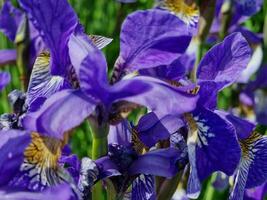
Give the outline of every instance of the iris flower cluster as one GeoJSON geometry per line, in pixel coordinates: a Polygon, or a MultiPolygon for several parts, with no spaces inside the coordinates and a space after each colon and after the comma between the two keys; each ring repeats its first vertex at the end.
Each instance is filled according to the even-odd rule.
{"type": "MultiPolygon", "coordinates": [[[[209,49],[199,62],[188,52],[189,46],[199,34],[198,28],[202,12],[194,2],[188,5],[186,1],[172,0],[156,1],[153,9],[136,11],[126,17],[121,27],[120,38],[120,52],[109,77],[106,58],[102,51],[113,40],[107,37],[87,34],[73,9],[67,0],[18,0],[19,9],[12,5],[11,1],[5,0],[0,15],[0,29],[17,48],[0,51],[0,66],[16,62],[21,74],[24,91],[14,90],[8,96],[13,112],[0,115],[0,199],[60,199],[64,200],[111,199],[129,199],[138,200],[171,199],[179,183],[183,183],[187,197],[195,199],[199,197],[204,182],[212,175],[218,176],[217,184],[225,183],[219,175],[227,177],[226,182],[230,182],[229,200],[240,200],[251,193],[251,187],[266,191],[267,171],[267,137],[258,131],[257,124],[239,116],[233,111],[219,110],[217,106],[218,95],[224,89],[238,82],[251,60],[252,50],[250,46],[252,34],[238,28],[242,19],[255,13],[261,8],[261,1],[231,1],[236,14],[228,28],[229,35],[209,49]],[[91,156],[80,158],[72,152],[69,143],[77,127],[85,121],[89,121],[93,140],[91,156]],[[140,115],[136,121],[130,121],[132,111],[139,111],[140,115]]],[[[217,24],[222,17],[219,12],[224,1],[218,1],[216,7],[216,18],[211,30],[211,35],[218,36],[217,24]]],[[[254,97],[252,93],[258,88],[253,80],[240,95],[254,97]]],[[[7,72],[0,72],[0,91],[8,84],[11,78],[7,72]]],[[[253,39],[261,40],[260,36],[253,35],[253,39]]],[[[119,1],[130,4],[135,1],[119,1]]]]}

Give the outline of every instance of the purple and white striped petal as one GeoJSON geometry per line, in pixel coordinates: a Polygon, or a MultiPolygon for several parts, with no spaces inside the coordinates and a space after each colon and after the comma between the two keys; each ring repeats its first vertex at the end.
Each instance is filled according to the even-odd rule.
{"type": "Polygon", "coordinates": [[[242,152],[242,158],[239,165],[235,179],[235,184],[231,193],[230,200],[236,200],[243,199],[244,193],[246,188],[250,188],[258,186],[266,182],[267,178],[267,161],[266,163],[267,155],[267,136],[263,136],[255,131],[249,137],[240,141],[242,152]]]}

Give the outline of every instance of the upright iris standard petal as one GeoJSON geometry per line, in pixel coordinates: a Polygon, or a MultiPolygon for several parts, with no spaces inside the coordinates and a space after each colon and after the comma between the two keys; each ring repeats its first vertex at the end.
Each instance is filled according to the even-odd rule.
{"type": "Polygon", "coordinates": [[[69,4],[67,0],[49,0],[45,1],[39,0],[20,0],[20,5],[25,9],[36,29],[38,29],[44,41],[49,48],[51,52],[52,61],[51,68],[51,73],[54,75],[66,75],[66,69],[70,64],[67,45],[70,36],[73,32],[78,23],[78,19],[74,11],[69,4]]]}
{"type": "Polygon", "coordinates": [[[239,141],[242,149],[242,158],[239,165],[235,179],[235,184],[230,197],[230,200],[243,199],[245,188],[250,188],[258,186],[266,182],[267,178],[267,165],[266,161],[267,157],[267,137],[261,135],[255,131],[247,138],[239,141]]]}
{"type": "Polygon", "coordinates": [[[62,139],[65,132],[73,128],[78,125],[88,116],[92,113],[95,107],[96,103],[91,99],[85,96],[82,92],[75,90],[64,90],[53,95],[49,98],[37,112],[27,114],[23,120],[23,124],[24,128],[29,129],[27,130],[37,131],[45,135],[57,138],[62,139]]]}
{"type": "Polygon", "coordinates": [[[106,102],[107,90],[109,86],[108,84],[107,73],[107,65],[106,60],[102,52],[95,46],[93,44],[86,35],[82,34],[77,34],[71,36],[69,43],[69,50],[71,62],[74,67],[79,80],[81,89],[86,93],[91,96],[93,96],[106,102]]]}
{"type": "Polygon", "coordinates": [[[10,81],[10,74],[6,72],[0,72],[0,92],[10,81]]]}
{"type": "Polygon", "coordinates": [[[12,49],[10,50],[0,50],[0,67],[3,66],[7,64],[15,63],[16,61],[17,56],[16,51],[17,50],[12,49]]]}
{"type": "Polygon", "coordinates": [[[212,173],[216,171],[221,171],[229,176],[233,174],[239,162],[241,155],[241,151],[237,139],[234,127],[228,122],[215,113],[204,108],[200,108],[193,112],[194,119],[197,126],[197,131],[198,137],[196,146],[196,150],[197,168],[199,178],[202,182],[206,178],[212,173]]]}
{"type": "Polygon", "coordinates": [[[191,34],[189,28],[175,16],[165,11],[157,10],[150,10],[146,11],[138,11],[128,16],[122,26],[120,38],[121,44],[120,55],[115,65],[115,69],[112,82],[118,81],[127,72],[131,72],[136,70],[170,64],[176,58],[185,51],[191,39],[191,34]]]}
{"type": "Polygon", "coordinates": [[[12,42],[13,40],[14,42],[17,30],[17,29],[22,18],[23,13],[19,10],[13,7],[13,6],[10,1],[11,0],[6,0],[1,10],[0,15],[0,31],[4,33],[12,42]]]}
{"type": "Polygon", "coordinates": [[[201,61],[197,73],[197,77],[199,82],[204,81],[215,81],[220,89],[224,88],[230,85],[239,78],[240,75],[247,65],[250,59],[251,53],[250,47],[244,37],[239,33],[234,33],[229,36],[225,38],[223,42],[215,46],[209,50],[201,61]]]}
{"type": "Polygon", "coordinates": [[[0,166],[0,175],[1,177],[0,182],[0,186],[6,186],[7,184],[19,170],[24,158],[24,149],[29,145],[31,138],[29,133],[24,131],[8,130],[10,131],[1,131],[0,134],[0,166]]]}
{"type": "Polygon", "coordinates": [[[164,149],[152,151],[138,157],[138,159],[133,162],[128,171],[130,175],[140,174],[138,173],[145,174],[149,174],[159,176],[169,177],[170,178],[174,176],[178,171],[178,161],[183,159],[186,160],[187,158],[183,153],[182,155],[180,151],[174,148],[166,148],[168,149],[164,149]],[[185,157],[181,158],[181,156],[185,156],[185,157]]]}

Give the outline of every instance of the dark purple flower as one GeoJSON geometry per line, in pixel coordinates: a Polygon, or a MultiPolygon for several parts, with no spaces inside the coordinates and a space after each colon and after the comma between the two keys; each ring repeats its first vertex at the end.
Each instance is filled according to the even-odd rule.
{"type": "Polygon", "coordinates": [[[187,162],[187,156],[186,149],[179,149],[172,147],[164,149],[152,150],[142,154],[142,143],[138,139],[137,132],[125,121],[124,121],[109,131],[109,152],[107,156],[95,161],[100,167],[112,169],[121,173],[119,177],[118,175],[112,178],[117,191],[125,192],[128,184],[132,184],[132,189],[131,193],[132,197],[136,197],[138,199],[150,199],[155,196],[155,185],[154,176],[161,176],[170,178],[175,175],[178,171],[184,167],[187,162]],[[109,159],[109,165],[106,164],[109,159]]]}

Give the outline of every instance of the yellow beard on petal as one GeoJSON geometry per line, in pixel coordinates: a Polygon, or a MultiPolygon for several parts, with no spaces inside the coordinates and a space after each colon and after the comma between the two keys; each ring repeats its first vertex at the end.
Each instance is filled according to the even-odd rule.
{"type": "Polygon", "coordinates": [[[253,131],[253,133],[247,138],[240,141],[238,142],[240,142],[240,146],[242,151],[242,157],[248,159],[250,159],[250,151],[253,149],[254,143],[262,137],[262,135],[255,131],[253,131]]]}
{"type": "Polygon", "coordinates": [[[60,140],[48,137],[41,136],[37,133],[32,133],[31,138],[32,138],[32,142],[30,144],[26,149],[24,153],[26,159],[28,163],[35,165],[42,168],[49,168],[56,169],[58,165],[57,163],[59,158],[61,154],[61,144],[62,144],[60,140]]]}
{"type": "Polygon", "coordinates": [[[63,169],[58,163],[59,159],[61,155],[61,149],[64,144],[63,141],[53,138],[39,135],[39,134],[34,132],[30,135],[32,140],[31,142],[24,152],[24,160],[22,164],[20,169],[24,176],[29,177],[29,181],[30,189],[37,190],[42,190],[49,186],[57,185],[63,182],[68,176],[63,169]]]}
{"type": "Polygon", "coordinates": [[[184,0],[165,0],[161,2],[160,7],[162,7],[169,10],[171,12],[176,15],[180,18],[186,23],[189,24],[193,23],[194,19],[192,19],[199,16],[199,11],[195,3],[189,4],[191,5],[187,4],[184,0]]]}

